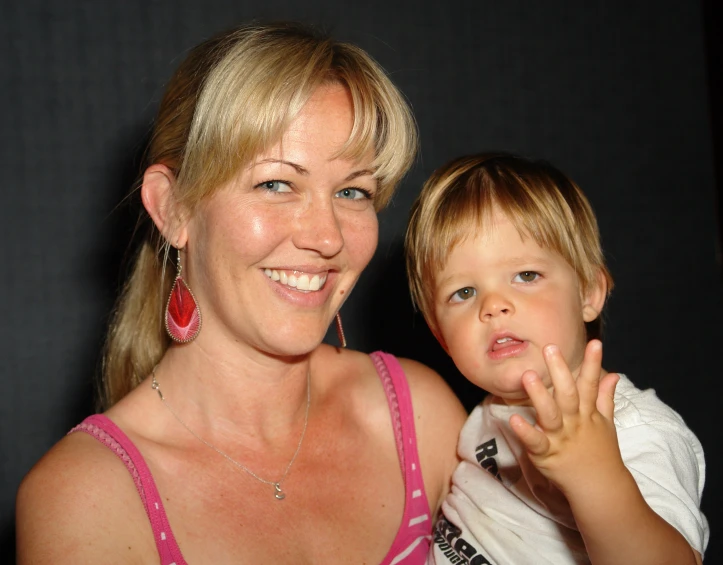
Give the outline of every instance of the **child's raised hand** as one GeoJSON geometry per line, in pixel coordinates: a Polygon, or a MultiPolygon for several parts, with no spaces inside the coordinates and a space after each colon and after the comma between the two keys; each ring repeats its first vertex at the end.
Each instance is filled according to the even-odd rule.
{"type": "Polygon", "coordinates": [[[510,418],[511,427],[523,443],[533,464],[567,496],[584,493],[587,489],[602,486],[624,469],[613,420],[614,406],[614,389],[620,377],[612,372],[601,379],[602,344],[597,340],[592,340],[587,345],[579,377],[575,380],[557,346],[549,345],[544,348],[544,357],[552,382],[554,393],[550,393],[535,372],[529,371],[522,376],[523,385],[537,413],[537,425],[533,426],[517,413],[510,418]]]}

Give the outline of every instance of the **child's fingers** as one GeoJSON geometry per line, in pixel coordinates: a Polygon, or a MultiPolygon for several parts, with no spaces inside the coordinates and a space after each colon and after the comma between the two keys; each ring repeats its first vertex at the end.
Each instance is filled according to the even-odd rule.
{"type": "Polygon", "coordinates": [[[591,340],[586,347],[583,361],[577,381],[577,387],[580,400],[580,411],[588,414],[594,410],[598,396],[598,392],[602,359],[602,343],[598,340],[591,340]]]}
{"type": "Polygon", "coordinates": [[[544,433],[537,429],[518,414],[514,414],[510,418],[509,422],[512,429],[529,452],[535,455],[543,455],[549,450],[550,442],[544,433]]]}
{"type": "Polygon", "coordinates": [[[596,401],[597,410],[607,419],[612,421],[614,416],[614,398],[615,390],[620,378],[617,373],[609,373],[600,380],[599,392],[596,401]]]}
{"type": "Polygon", "coordinates": [[[548,431],[553,431],[558,429],[563,425],[562,415],[554,398],[547,389],[537,373],[530,370],[522,374],[522,383],[529,398],[537,413],[537,422],[542,429],[548,431]]]}
{"type": "Polygon", "coordinates": [[[559,408],[563,414],[575,414],[579,412],[579,397],[575,381],[559,349],[556,345],[550,344],[543,348],[544,357],[552,382],[554,389],[554,398],[559,408]]]}

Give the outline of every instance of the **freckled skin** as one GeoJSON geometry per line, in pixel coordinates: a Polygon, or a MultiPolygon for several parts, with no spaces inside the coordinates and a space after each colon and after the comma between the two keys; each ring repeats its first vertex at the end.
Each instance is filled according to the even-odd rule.
{"type": "Polygon", "coordinates": [[[203,309],[204,329],[199,338],[217,348],[225,341],[239,339],[257,349],[280,355],[296,355],[311,349],[320,342],[346,295],[370,260],[377,245],[377,218],[371,199],[340,199],[340,191],[355,186],[373,193],[377,182],[369,173],[347,181],[350,174],[371,167],[372,154],[357,162],[332,158],[351,133],[352,109],[349,93],[340,86],[321,87],[294,121],[280,143],[258,157],[254,166],[242,171],[208,201],[189,224],[187,280],[203,309]],[[287,300],[275,291],[263,268],[305,270],[309,268],[328,269],[331,273],[322,292],[327,299],[322,303],[308,306],[287,300]],[[268,181],[282,181],[269,190],[262,184],[268,181]],[[287,163],[303,168],[303,172],[287,163]]]}

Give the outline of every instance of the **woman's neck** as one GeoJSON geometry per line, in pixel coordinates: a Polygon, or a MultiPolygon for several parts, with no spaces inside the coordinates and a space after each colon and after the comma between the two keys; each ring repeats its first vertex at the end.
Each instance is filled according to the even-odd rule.
{"type": "Polygon", "coordinates": [[[263,442],[282,441],[305,415],[307,401],[307,387],[313,379],[306,379],[310,372],[310,355],[291,358],[277,358],[251,349],[246,355],[222,356],[205,351],[201,343],[181,346],[171,346],[155,371],[156,379],[168,403],[196,433],[205,434],[254,437],[263,442]]]}

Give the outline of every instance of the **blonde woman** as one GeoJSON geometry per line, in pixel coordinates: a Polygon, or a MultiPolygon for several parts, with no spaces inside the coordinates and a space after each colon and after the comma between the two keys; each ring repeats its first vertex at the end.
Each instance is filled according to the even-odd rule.
{"type": "Polygon", "coordinates": [[[434,515],[447,490],[456,459],[456,439],[466,414],[440,377],[420,364],[379,353],[369,355],[320,343],[339,310],[378,244],[376,211],[385,205],[410,163],[416,147],[415,128],[407,104],[376,63],[360,49],[322,37],[293,24],[238,28],[198,46],[175,73],[160,107],[139,192],[151,223],[109,329],[104,359],[104,412],[81,423],[37,464],[20,487],[17,504],[18,563],[316,563],[421,563],[427,553],[434,515]]]}

